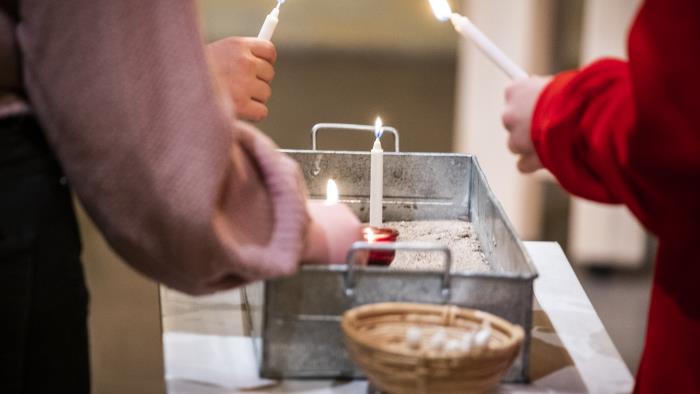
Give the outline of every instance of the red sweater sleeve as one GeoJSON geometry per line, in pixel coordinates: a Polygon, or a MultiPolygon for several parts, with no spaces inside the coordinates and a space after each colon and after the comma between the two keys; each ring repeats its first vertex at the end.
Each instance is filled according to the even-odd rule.
{"type": "MultiPolygon", "coordinates": [[[[677,217],[684,221],[696,208],[699,191],[697,180],[700,173],[700,132],[694,123],[696,101],[693,86],[699,84],[694,72],[684,72],[687,67],[679,59],[678,68],[668,60],[664,71],[656,75],[650,75],[650,69],[659,68],[658,64],[637,56],[629,62],[607,59],[598,61],[578,71],[570,71],[557,75],[543,91],[538,100],[531,125],[533,143],[543,165],[553,173],[565,189],[578,196],[603,203],[624,203],[648,229],[658,235],[677,233],[677,227],[671,217],[677,217]]],[[[640,41],[633,35],[632,43],[640,41]]]]}
{"type": "Polygon", "coordinates": [[[621,174],[625,173],[628,145],[625,138],[635,126],[636,118],[628,67],[627,63],[619,60],[606,59],[597,62],[580,71],[565,72],[555,77],[540,96],[534,114],[532,124],[532,138],[539,157],[545,167],[551,170],[563,186],[572,193],[588,199],[606,203],[621,203],[622,199],[617,190],[623,180],[621,174]]]}
{"type": "Polygon", "coordinates": [[[546,87],[538,100],[532,120],[532,138],[537,152],[545,167],[550,170],[567,190],[581,197],[605,203],[623,203],[653,232],[661,237],[685,237],[695,232],[696,219],[700,216],[700,129],[697,124],[700,77],[698,73],[700,58],[700,26],[697,22],[700,11],[700,2],[687,0],[666,1],[647,0],[630,31],[628,62],[609,59],[600,60],[580,70],[560,74],[546,87]]]}
{"type": "Polygon", "coordinates": [[[700,127],[697,122],[700,111],[700,2],[696,0],[646,0],[629,34],[629,62],[602,60],[580,71],[560,74],[545,88],[538,101],[532,123],[532,137],[540,159],[570,192],[596,201],[624,203],[659,239],[659,252],[655,272],[644,356],[639,369],[636,393],[700,393],[700,360],[700,298],[697,293],[700,274],[700,202],[700,127]]]}

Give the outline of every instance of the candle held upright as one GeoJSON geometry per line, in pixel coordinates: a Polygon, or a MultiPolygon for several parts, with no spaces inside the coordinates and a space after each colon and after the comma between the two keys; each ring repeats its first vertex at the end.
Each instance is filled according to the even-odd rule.
{"type": "Polygon", "coordinates": [[[279,17],[280,7],[286,0],[277,0],[277,4],[275,8],[268,14],[260,31],[257,38],[270,41],[273,35],[279,21],[279,17]]]}
{"type": "Polygon", "coordinates": [[[514,62],[478,28],[465,16],[453,12],[447,0],[428,0],[437,19],[444,22],[450,19],[456,31],[466,38],[471,40],[484,54],[508,75],[511,79],[516,80],[524,79],[528,78],[528,74],[519,66],[514,62]]]}
{"type": "Polygon", "coordinates": [[[383,130],[383,124],[381,118],[377,117],[375,124],[375,139],[373,147],[371,151],[370,180],[370,213],[369,220],[370,226],[377,227],[382,227],[382,221],[383,180],[383,151],[380,140],[383,130]]]}

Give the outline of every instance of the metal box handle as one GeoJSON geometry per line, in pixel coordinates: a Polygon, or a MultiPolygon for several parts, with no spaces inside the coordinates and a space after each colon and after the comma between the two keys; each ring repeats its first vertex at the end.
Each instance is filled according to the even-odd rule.
{"type": "MultiPolygon", "coordinates": [[[[347,124],[341,123],[320,123],[313,126],[311,130],[312,151],[317,151],[317,135],[320,130],[334,130],[357,131],[365,131],[374,133],[375,129],[375,126],[371,125],[347,124]]],[[[382,129],[383,132],[392,134],[394,138],[395,152],[399,153],[399,134],[396,128],[388,126],[383,126],[382,129]]]]}
{"type": "Polygon", "coordinates": [[[452,260],[451,250],[447,246],[435,243],[423,242],[403,242],[381,243],[355,242],[348,252],[347,259],[347,263],[348,267],[346,277],[346,287],[345,291],[347,296],[353,296],[354,294],[356,281],[355,276],[356,266],[355,262],[358,251],[400,251],[423,252],[439,252],[443,254],[445,258],[445,265],[442,280],[442,292],[444,297],[448,298],[450,293],[452,260]]]}

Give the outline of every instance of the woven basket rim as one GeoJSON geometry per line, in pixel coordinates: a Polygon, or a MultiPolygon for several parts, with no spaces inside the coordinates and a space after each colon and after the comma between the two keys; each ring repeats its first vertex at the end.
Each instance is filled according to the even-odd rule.
{"type": "Polygon", "coordinates": [[[481,358],[485,354],[464,353],[452,354],[436,353],[420,353],[407,349],[392,349],[378,348],[375,343],[368,339],[357,330],[353,323],[360,315],[371,312],[380,312],[400,314],[405,313],[418,313],[433,314],[440,313],[473,314],[482,319],[488,319],[493,326],[501,327],[501,331],[508,332],[506,341],[489,349],[489,353],[496,355],[503,352],[507,352],[512,348],[520,344],[524,339],[524,330],[518,325],[513,324],[504,319],[490,313],[480,310],[460,307],[453,305],[440,305],[413,303],[390,302],[363,305],[349,310],[343,316],[341,324],[344,334],[351,340],[361,346],[378,350],[386,354],[431,360],[451,360],[481,358]]]}

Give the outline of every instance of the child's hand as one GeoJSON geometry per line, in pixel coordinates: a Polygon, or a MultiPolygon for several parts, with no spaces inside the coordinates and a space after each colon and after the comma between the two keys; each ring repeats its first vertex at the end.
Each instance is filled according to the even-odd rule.
{"type": "Polygon", "coordinates": [[[361,224],[352,211],[344,204],[327,205],[320,201],[308,201],[308,208],[311,220],[304,254],[302,258],[304,263],[336,263],[341,264],[346,261],[347,253],[354,242],[362,240],[361,224]]]}
{"type": "Polygon", "coordinates": [[[207,46],[210,64],[217,78],[235,106],[236,115],[241,119],[257,122],[266,118],[269,112],[266,104],[272,94],[270,84],[275,75],[274,66],[277,56],[275,47],[271,42],[254,38],[230,37],[212,43],[207,46]]]}
{"type": "Polygon", "coordinates": [[[506,103],[505,110],[502,116],[502,121],[505,127],[509,132],[508,147],[510,151],[520,156],[517,166],[522,173],[531,173],[543,167],[534,148],[530,134],[532,118],[535,106],[540,93],[549,82],[551,77],[534,76],[527,79],[512,82],[506,89],[505,94],[506,103]]]}

